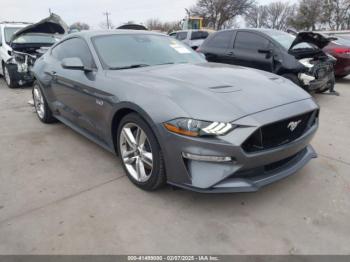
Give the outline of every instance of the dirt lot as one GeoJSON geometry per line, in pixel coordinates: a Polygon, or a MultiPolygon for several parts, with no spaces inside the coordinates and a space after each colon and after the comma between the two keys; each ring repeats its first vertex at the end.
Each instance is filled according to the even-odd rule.
{"type": "Polygon", "coordinates": [[[350,78],[338,81],[337,88],[342,96],[317,95],[316,99],[322,107],[321,126],[313,144],[320,156],[314,160],[299,173],[287,179],[267,187],[258,193],[246,194],[206,195],[180,190],[173,191],[170,187],[155,193],[146,193],[133,186],[124,175],[118,159],[62,124],[42,125],[27,102],[31,92],[30,88],[11,90],[5,87],[4,80],[0,80],[0,254],[153,254],[157,253],[190,254],[350,254],[350,78]]]}

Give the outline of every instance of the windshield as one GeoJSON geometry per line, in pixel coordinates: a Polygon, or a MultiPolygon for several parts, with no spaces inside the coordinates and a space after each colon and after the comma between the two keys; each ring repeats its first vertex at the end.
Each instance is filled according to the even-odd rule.
{"type": "MultiPolygon", "coordinates": [[[[285,49],[289,50],[294,41],[296,37],[288,33],[283,32],[279,31],[272,31],[268,33],[272,38],[282,45],[285,49]]],[[[292,48],[295,49],[309,48],[315,49],[310,44],[306,43],[299,43],[292,48]]]]}
{"type": "Polygon", "coordinates": [[[32,43],[49,44],[53,44],[56,43],[59,39],[52,35],[21,35],[12,42],[17,44],[32,43]]]}
{"type": "Polygon", "coordinates": [[[133,68],[140,66],[151,66],[165,64],[192,63],[198,63],[205,62],[205,59],[191,49],[175,39],[166,36],[158,35],[136,34],[134,35],[111,35],[94,37],[93,42],[96,50],[104,67],[111,69],[123,69],[128,67],[133,68]]]}
{"type": "Polygon", "coordinates": [[[14,33],[18,31],[18,30],[22,28],[20,27],[5,27],[4,31],[5,41],[8,44],[10,41],[14,33]]]}

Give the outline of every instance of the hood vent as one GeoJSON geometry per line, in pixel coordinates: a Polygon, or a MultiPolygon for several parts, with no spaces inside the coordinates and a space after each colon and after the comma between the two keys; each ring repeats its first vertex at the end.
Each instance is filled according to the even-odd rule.
{"type": "Polygon", "coordinates": [[[209,87],[209,88],[212,92],[219,93],[229,93],[234,92],[241,91],[241,89],[237,87],[227,85],[223,85],[221,86],[209,87]]]}

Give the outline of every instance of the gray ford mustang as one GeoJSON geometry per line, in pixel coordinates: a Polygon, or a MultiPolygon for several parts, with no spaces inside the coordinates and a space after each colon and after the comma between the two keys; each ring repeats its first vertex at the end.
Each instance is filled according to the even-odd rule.
{"type": "Polygon", "coordinates": [[[208,63],[200,55],[176,40],[163,35],[145,31],[116,30],[118,31],[92,31],[69,35],[56,44],[36,62],[33,71],[36,81],[33,87],[33,97],[38,118],[46,124],[58,120],[119,156],[130,180],[142,189],[156,190],[166,183],[199,192],[250,192],[295,173],[317,155],[309,144],[318,127],[319,108],[310,96],[290,81],[270,73],[242,67],[208,63]]]}

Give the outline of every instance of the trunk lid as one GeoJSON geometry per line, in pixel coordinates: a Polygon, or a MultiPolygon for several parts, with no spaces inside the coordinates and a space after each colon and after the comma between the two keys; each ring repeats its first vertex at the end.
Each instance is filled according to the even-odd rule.
{"type": "Polygon", "coordinates": [[[330,42],[336,40],[337,38],[332,37],[328,37],[322,34],[313,32],[301,32],[297,34],[295,39],[289,49],[290,50],[291,50],[297,45],[301,43],[308,43],[316,46],[321,49],[322,49],[327,46],[330,42]]]}

